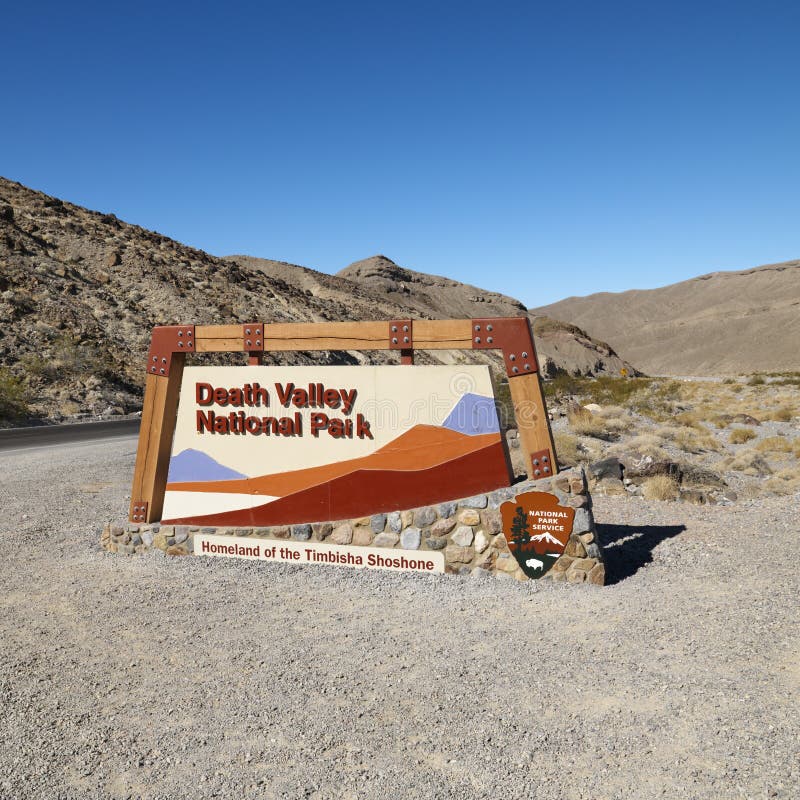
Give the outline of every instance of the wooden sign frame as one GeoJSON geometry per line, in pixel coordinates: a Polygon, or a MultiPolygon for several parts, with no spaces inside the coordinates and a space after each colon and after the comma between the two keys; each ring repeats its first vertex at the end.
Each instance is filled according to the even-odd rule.
{"type": "Polygon", "coordinates": [[[545,402],[530,322],[526,317],[450,320],[400,320],[353,322],[297,323],[253,323],[241,325],[202,325],[158,326],[153,329],[149,353],[142,414],[131,495],[129,518],[132,523],[148,523],[161,520],[182,375],[187,353],[245,352],[251,365],[262,364],[263,352],[399,350],[401,364],[413,364],[414,350],[500,350],[503,355],[521,446],[526,456],[526,467],[529,479],[557,474],[556,453],[545,402]]]}

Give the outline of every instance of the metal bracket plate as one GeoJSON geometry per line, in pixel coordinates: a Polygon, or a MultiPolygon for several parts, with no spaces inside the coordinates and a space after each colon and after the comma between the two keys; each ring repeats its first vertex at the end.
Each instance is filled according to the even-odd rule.
{"type": "Polygon", "coordinates": [[[136,523],[143,523],[147,521],[147,516],[149,503],[147,501],[137,500],[132,502],[129,517],[130,521],[136,523]]]}
{"type": "Polygon", "coordinates": [[[388,333],[390,349],[397,349],[402,350],[413,349],[413,327],[412,320],[407,319],[401,320],[393,320],[389,322],[389,328],[388,333]]]}
{"type": "Polygon", "coordinates": [[[552,455],[549,449],[544,449],[530,454],[531,464],[530,478],[536,479],[544,477],[548,477],[553,475],[552,462],[552,455]]]}
{"type": "Polygon", "coordinates": [[[195,325],[184,325],[182,326],[157,326],[153,328],[146,369],[148,373],[165,377],[169,375],[173,354],[179,352],[194,352],[194,341],[195,325]]]}
{"type": "Polygon", "coordinates": [[[242,325],[243,346],[243,350],[247,352],[262,352],[264,348],[263,327],[263,323],[250,323],[242,325]]]}
{"type": "Polygon", "coordinates": [[[535,373],[539,371],[530,324],[527,317],[514,317],[510,318],[488,318],[472,320],[472,349],[502,349],[507,373],[509,377],[535,373]]]}

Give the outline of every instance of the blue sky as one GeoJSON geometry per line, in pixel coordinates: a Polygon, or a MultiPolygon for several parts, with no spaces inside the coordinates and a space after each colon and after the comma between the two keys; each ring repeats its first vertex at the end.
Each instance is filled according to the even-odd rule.
{"type": "Polygon", "coordinates": [[[800,5],[788,2],[476,2],[457,3],[265,2],[121,3],[97,2],[14,4],[2,11],[2,90],[0,94],[0,174],[76,203],[111,213],[215,254],[245,253],[335,271],[353,261],[380,252],[408,267],[468,281],[540,305],[569,295],[662,285],[711,271],[800,258],[800,5]]]}

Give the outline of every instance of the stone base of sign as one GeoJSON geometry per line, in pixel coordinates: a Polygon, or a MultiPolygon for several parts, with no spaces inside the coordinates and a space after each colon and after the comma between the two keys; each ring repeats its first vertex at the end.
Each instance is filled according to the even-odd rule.
{"type": "Polygon", "coordinates": [[[446,572],[458,574],[490,574],[498,577],[528,580],[509,551],[503,534],[499,505],[519,494],[530,491],[547,492],[556,496],[560,504],[576,509],[572,534],[563,554],[545,576],[557,581],[604,585],[605,567],[592,513],[592,504],[585,473],[577,468],[562,472],[555,477],[523,482],[488,493],[409,510],[388,512],[357,519],[258,528],[242,527],[198,527],[151,524],[109,523],[101,534],[101,546],[112,553],[133,554],[158,549],[169,555],[193,555],[195,533],[280,540],[327,542],[331,544],[390,549],[444,552],[446,572]]]}

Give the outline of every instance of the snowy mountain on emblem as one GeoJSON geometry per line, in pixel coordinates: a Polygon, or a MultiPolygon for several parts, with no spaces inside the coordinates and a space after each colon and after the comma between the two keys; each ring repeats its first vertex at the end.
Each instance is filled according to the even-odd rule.
{"type": "Polygon", "coordinates": [[[561,546],[562,542],[556,538],[552,536],[549,532],[546,531],[542,533],[531,537],[531,540],[537,542],[546,542],[554,544],[561,546]]]}

